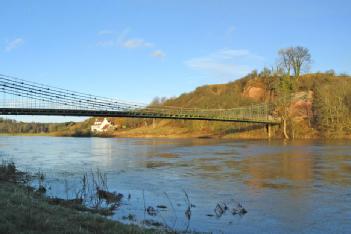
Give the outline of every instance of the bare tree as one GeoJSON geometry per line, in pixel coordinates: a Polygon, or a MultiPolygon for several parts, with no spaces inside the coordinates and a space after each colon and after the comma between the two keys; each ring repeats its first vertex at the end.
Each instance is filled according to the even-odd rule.
{"type": "Polygon", "coordinates": [[[291,47],[289,48],[280,49],[278,52],[279,57],[278,66],[285,71],[288,76],[290,77],[290,73],[292,65],[291,60],[292,62],[291,55],[292,54],[291,52],[292,48],[291,47]]]}
{"type": "Polygon", "coordinates": [[[167,98],[165,97],[156,97],[151,101],[150,106],[156,107],[154,106],[160,106],[166,102],[167,100],[167,98]]]}
{"type": "Polygon", "coordinates": [[[308,49],[300,46],[296,46],[298,47],[293,48],[292,65],[292,66],[294,70],[295,77],[298,78],[300,75],[302,69],[308,69],[312,61],[311,59],[311,55],[308,49]]]}
{"type": "Polygon", "coordinates": [[[279,50],[278,52],[279,58],[279,63],[281,67],[285,70],[289,77],[291,69],[295,72],[294,73],[295,78],[299,78],[300,75],[302,70],[307,70],[312,61],[311,59],[311,55],[308,49],[304,47],[300,46],[296,46],[298,47],[291,47],[279,50]]]}

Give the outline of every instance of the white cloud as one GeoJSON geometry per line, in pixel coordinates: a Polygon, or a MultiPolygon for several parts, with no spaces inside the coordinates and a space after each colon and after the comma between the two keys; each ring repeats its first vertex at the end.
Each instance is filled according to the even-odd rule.
{"type": "Polygon", "coordinates": [[[122,44],[123,42],[124,41],[125,41],[130,31],[130,28],[126,28],[122,30],[118,35],[117,40],[117,44],[122,44]]]}
{"type": "Polygon", "coordinates": [[[231,49],[222,49],[209,56],[216,59],[231,60],[235,59],[246,60],[264,60],[264,58],[260,56],[256,55],[252,53],[248,50],[242,49],[237,50],[231,49]]]}
{"type": "Polygon", "coordinates": [[[167,55],[161,50],[156,50],[152,52],[151,55],[153,57],[162,59],[167,55]]]}
{"type": "Polygon", "coordinates": [[[17,38],[13,40],[9,42],[8,42],[5,48],[5,51],[9,52],[21,46],[22,44],[23,46],[24,41],[25,40],[21,38],[17,38]]]}
{"type": "Polygon", "coordinates": [[[231,63],[225,63],[218,61],[213,61],[215,60],[196,58],[198,59],[192,59],[187,61],[186,64],[190,67],[197,70],[204,71],[211,74],[212,75],[229,78],[238,78],[250,72],[250,67],[246,65],[238,65],[231,63]]]}
{"type": "Polygon", "coordinates": [[[110,47],[115,46],[116,43],[112,40],[100,40],[102,41],[98,41],[97,44],[98,46],[105,47],[110,47]]]}
{"type": "Polygon", "coordinates": [[[126,28],[119,33],[115,33],[114,31],[110,30],[102,30],[97,33],[100,37],[105,39],[101,40],[97,41],[96,45],[102,47],[116,47],[121,46],[126,39],[127,36],[130,30],[129,28],[126,28]]]}
{"type": "Polygon", "coordinates": [[[231,34],[235,32],[234,31],[237,29],[233,26],[229,26],[231,27],[228,27],[227,32],[227,34],[231,34]]]}
{"type": "Polygon", "coordinates": [[[215,52],[206,56],[198,57],[190,59],[184,62],[190,68],[203,72],[210,74],[208,75],[229,79],[236,79],[241,77],[247,74],[252,70],[262,66],[264,61],[263,57],[254,54],[247,50],[222,49],[215,52]]]}
{"type": "Polygon", "coordinates": [[[127,39],[129,40],[125,40],[122,44],[121,43],[122,47],[127,48],[144,48],[153,47],[153,44],[145,41],[146,40],[140,39],[127,39]]]}
{"type": "Polygon", "coordinates": [[[154,46],[154,44],[146,41],[144,39],[138,38],[129,38],[128,35],[130,31],[130,29],[129,28],[125,28],[119,33],[115,33],[111,30],[102,30],[98,32],[98,35],[103,36],[104,36],[104,40],[101,40],[97,42],[98,47],[99,46],[106,47],[119,47],[131,49],[138,48],[150,48],[154,46]]]}
{"type": "MultiPolygon", "coordinates": [[[[141,38],[130,38],[129,36],[130,28],[125,28],[125,29],[120,32],[121,33],[116,33],[110,30],[102,30],[97,33],[100,37],[100,38],[104,38],[103,39],[96,42],[96,45],[102,47],[119,47],[123,48],[130,49],[144,48],[152,50],[155,46],[154,44],[145,40],[141,38]]],[[[167,55],[161,50],[154,50],[149,54],[153,57],[162,59],[167,55]]]]}
{"type": "Polygon", "coordinates": [[[107,30],[105,29],[100,31],[99,30],[98,35],[110,35],[115,33],[111,30],[107,30]]]}

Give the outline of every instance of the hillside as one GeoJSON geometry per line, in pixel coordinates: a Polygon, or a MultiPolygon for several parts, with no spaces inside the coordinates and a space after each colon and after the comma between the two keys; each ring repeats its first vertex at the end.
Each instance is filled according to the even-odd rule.
{"type": "MultiPolygon", "coordinates": [[[[297,79],[272,74],[265,70],[260,73],[254,72],[239,80],[225,84],[207,85],[199,87],[192,92],[183,94],[176,98],[166,100],[157,105],[207,108],[230,108],[265,102],[269,102],[275,104],[275,111],[286,118],[287,128],[287,133],[290,138],[349,138],[351,133],[351,78],[345,74],[337,76],[333,73],[317,73],[304,75],[297,79]]],[[[118,136],[180,137],[214,137],[263,138],[267,137],[265,126],[254,124],[199,121],[157,120],[115,119],[115,121],[126,128],[120,129],[111,134],[118,136]]],[[[273,130],[273,137],[283,138],[283,129],[277,125],[273,130]]]]}
{"type": "MultiPolygon", "coordinates": [[[[150,105],[157,106],[173,106],[207,108],[231,108],[265,102],[273,103],[274,111],[286,120],[286,135],[290,138],[350,138],[351,134],[351,77],[346,75],[336,75],[332,72],[307,74],[300,77],[298,79],[275,74],[266,69],[259,73],[255,71],[241,79],[225,84],[207,85],[199,87],[192,92],[182,94],[178,97],[169,99],[157,99],[150,105]]],[[[139,119],[111,118],[110,120],[118,127],[115,131],[104,133],[105,136],[131,137],[212,137],[235,138],[267,138],[266,126],[257,124],[213,122],[206,121],[139,119]]],[[[2,133],[46,133],[51,135],[68,136],[90,136],[90,126],[94,121],[94,117],[80,123],[50,124],[27,124],[0,120],[0,129],[2,133]]],[[[284,138],[282,126],[276,126],[272,129],[274,138],[284,138]]]]}

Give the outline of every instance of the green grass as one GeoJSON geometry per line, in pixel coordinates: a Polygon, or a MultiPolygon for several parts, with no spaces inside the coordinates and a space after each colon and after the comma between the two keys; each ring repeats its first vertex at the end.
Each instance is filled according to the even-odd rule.
{"type": "Polygon", "coordinates": [[[18,171],[13,163],[9,163],[3,162],[0,166],[0,233],[4,234],[7,233],[148,233],[163,232],[149,229],[144,229],[138,226],[123,224],[119,222],[110,220],[102,216],[86,212],[81,212],[74,209],[64,207],[57,205],[52,205],[48,203],[48,199],[34,191],[32,188],[25,185],[25,181],[27,174],[22,172],[18,171]]]}
{"type": "Polygon", "coordinates": [[[49,205],[44,198],[35,197],[33,193],[21,185],[5,182],[0,182],[0,205],[1,209],[0,216],[0,233],[152,233],[152,230],[146,230],[136,226],[123,224],[118,222],[112,221],[100,216],[92,214],[79,212],[74,210],[58,206],[49,205]]]}
{"type": "Polygon", "coordinates": [[[49,205],[44,198],[36,197],[33,192],[21,185],[8,182],[0,181],[0,233],[152,233],[155,231],[143,229],[134,225],[128,225],[109,220],[101,216],[88,213],[84,213],[59,206],[49,205]]]}

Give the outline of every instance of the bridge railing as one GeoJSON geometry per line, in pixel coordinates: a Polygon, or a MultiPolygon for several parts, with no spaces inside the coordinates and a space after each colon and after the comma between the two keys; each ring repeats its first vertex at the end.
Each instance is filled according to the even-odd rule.
{"type": "Polygon", "coordinates": [[[269,107],[268,103],[263,105],[253,105],[248,107],[244,107],[228,109],[209,109],[187,108],[179,108],[175,107],[171,108],[159,107],[150,107],[132,110],[130,111],[133,112],[143,114],[157,115],[161,115],[179,117],[190,117],[214,119],[268,119],[269,115],[269,107]]]}
{"type": "Polygon", "coordinates": [[[146,107],[142,108],[138,107],[108,106],[89,105],[91,106],[81,105],[77,105],[76,103],[68,102],[49,102],[38,99],[39,100],[31,100],[23,97],[21,98],[1,100],[0,105],[1,108],[12,108],[35,109],[67,110],[85,110],[97,111],[120,112],[127,112],[131,115],[150,116],[178,117],[191,118],[222,119],[268,119],[269,113],[269,109],[267,105],[260,105],[228,109],[208,109],[190,108],[168,107],[146,107]]]}
{"type": "Polygon", "coordinates": [[[143,104],[128,102],[81,93],[62,89],[27,81],[20,79],[3,75],[0,75],[0,92],[3,96],[0,102],[0,108],[7,108],[40,109],[63,110],[68,110],[101,111],[129,113],[130,116],[151,117],[189,118],[223,120],[265,120],[270,118],[271,107],[267,104],[254,105],[229,109],[213,109],[187,108],[171,106],[150,106],[143,104]]]}

